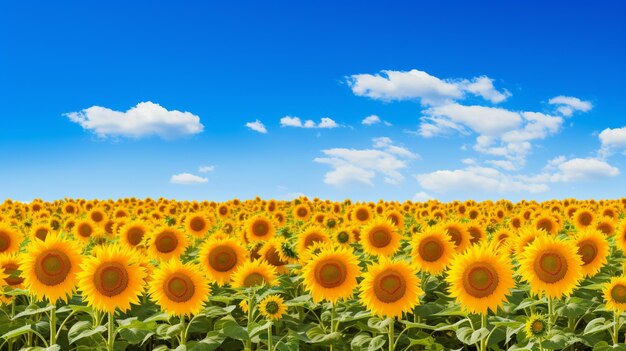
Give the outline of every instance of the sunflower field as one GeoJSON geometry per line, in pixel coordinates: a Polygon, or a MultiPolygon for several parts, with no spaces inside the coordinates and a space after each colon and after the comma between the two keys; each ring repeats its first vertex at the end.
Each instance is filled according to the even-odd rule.
{"type": "Polygon", "coordinates": [[[291,201],[264,200],[200,202],[127,198],[116,200],[67,199],[50,202],[38,200],[28,203],[6,200],[0,206],[0,312],[0,350],[352,350],[626,350],[626,259],[626,200],[583,200],[464,202],[337,202],[302,197],[291,201]]]}

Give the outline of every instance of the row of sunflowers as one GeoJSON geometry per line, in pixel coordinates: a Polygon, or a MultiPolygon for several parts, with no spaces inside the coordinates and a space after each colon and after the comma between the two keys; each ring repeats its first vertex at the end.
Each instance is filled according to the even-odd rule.
{"type": "Polygon", "coordinates": [[[626,350],[626,280],[624,267],[626,247],[626,199],[612,200],[505,201],[403,202],[358,203],[350,201],[334,202],[302,197],[291,201],[263,200],[200,202],[127,198],[116,200],[67,199],[26,203],[7,200],[0,205],[0,302],[0,349],[5,350],[317,350],[626,350]]]}

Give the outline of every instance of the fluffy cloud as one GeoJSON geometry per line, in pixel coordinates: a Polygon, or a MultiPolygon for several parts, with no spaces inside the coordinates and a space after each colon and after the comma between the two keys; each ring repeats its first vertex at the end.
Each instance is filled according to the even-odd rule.
{"type": "Polygon", "coordinates": [[[246,127],[247,127],[252,130],[263,134],[267,134],[268,133],[267,130],[264,125],[261,121],[257,119],[256,121],[246,123],[246,127]]]}
{"type": "Polygon", "coordinates": [[[112,110],[108,108],[97,106],[93,106],[77,112],[72,112],[65,114],[71,121],[103,138],[110,137],[125,137],[138,138],[152,136],[158,136],[164,139],[171,139],[201,133],[204,128],[198,116],[191,113],[174,110],[170,111],[155,103],[149,101],[139,103],[134,107],[124,112],[112,110]]]}
{"type": "Polygon", "coordinates": [[[325,156],[313,159],[315,162],[330,165],[333,169],[325,174],[324,182],[331,185],[339,186],[355,182],[373,186],[373,180],[377,174],[383,174],[385,183],[397,184],[403,181],[404,177],[400,171],[407,167],[408,160],[417,158],[418,156],[407,149],[393,144],[391,139],[384,137],[373,139],[373,148],[369,149],[355,149],[337,148],[322,150],[325,156]]]}
{"type": "Polygon", "coordinates": [[[209,179],[188,173],[179,173],[181,174],[172,175],[170,179],[170,182],[174,184],[190,185],[207,183],[209,179]]]}
{"type": "Polygon", "coordinates": [[[485,76],[477,77],[470,80],[464,79],[441,79],[419,70],[414,69],[409,71],[402,71],[384,70],[377,74],[357,74],[349,76],[347,80],[354,94],[384,101],[401,100],[420,100],[423,105],[440,105],[464,98],[467,93],[481,97],[493,103],[503,102],[511,94],[507,91],[498,92],[493,85],[493,80],[485,76]]]}
{"type": "Polygon", "coordinates": [[[371,115],[366,117],[360,122],[364,125],[371,126],[369,125],[374,125],[382,123],[386,125],[387,126],[391,126],[392,124],[386,121],[383,121],[379,116],[375,115],[371,115]]]}
{"type": "Polygon", "coordinates": [[[200,166],[198,170],[198,172],[203,173],[211,173],[215,170],[215,166],[211,165],[206,165],[208,166],[200,166]]]}
{"type": "Polygon", "coordinates": [[[282,127],[310,128],[330,129],[340,127],[335,121],[330,118],[326,117],[321,118],[320,122],[316,123],[312,120],[307,120],[303,122],[299,117],[286,116],[282,118],[281,117],[280,122],[282,127]]]}
{"type": "Polygon", "coordinates": [[[587,112],[591,110],[593,106],[589,101],[583,101],[576,97],[560,96],[549,99],[549,104],[557,105],[557,111],[566,117],[570,117],[575,111],[587,112]]]}
{"type": "Polygon", "coordinates": [[[613,129],[609,128],[605,129],[599,134],[599,138],[601,143],[601,147],[600,154],[604,156],[610,154],[613,150],[626,149],[626,126],[621,128],[615,128],[613,129]]]}
{"type": "Polygon", "coordinates": [[[548,173],[548,179],[552,182],[565,182],[586,181],[603,178],[614,177],[620,174],[619,169],[609,164],[605,161],[593,158],[575,158],[567,160],[562,156],[555,159],[551,160],[546,168],[548,170],[554,169],[553,173],[548,173]]]}

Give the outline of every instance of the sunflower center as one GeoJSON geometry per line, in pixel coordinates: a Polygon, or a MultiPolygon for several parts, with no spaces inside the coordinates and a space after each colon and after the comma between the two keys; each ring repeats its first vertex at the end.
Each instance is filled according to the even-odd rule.
{"type": "Polygon", "coordinates": [[[36,230],[35,235],[37,238],[43,241],[44,241],[47,236],[48,232],[49,231],[45,228],[40,228],[36,230]]]}
{"type": "Polygon", "coordinates": [[[610,293],[613,300],[618,303],[622,304],[626,303],[626,286],[619,284],[617,285],[616,285],[612,288],[610,293]]]}
{"type": "Polygon", "coordinates": [[[555,283],[564,278],[568,270],[568,266],[564,257],[558,253],[554,252],[545,252],[536,258],[534,262],[534,269],[539,279],[547,283],[555,283]]]}
{"type": "Polygon", "coordinates": [[[356,215],[357,219],[361,221],[366,221],[369,217],[369,213],[367,210],[363,209],[359,209],[358,211],[357,209],[356,215]]]}
{"type": "Polygon", "coordinates": [[[144,230],[138,227],[133,227],[128,230],[127,235],[127,240],[132,246],[136,246],[142,241],[144,234],[144,230]]]}
{"type": "Polygon", "coordinates": [[[257,272],[254,272],[247,275],[243,282],[243,286],[245,287],[249,287],[261,285],[265,282],[265,277],[261,274],[257,272]]]}
{"type": "Polygon", "coordinates": [[[374,293],[379,300],[385,303],[392,303],[397,301],[404,297],[407,289],[406,282],[402,275],[393,270],[388,270],[381,273],[375,278],[374,284],[374,293]]]}
{"type": "Polygon", "coordinates": [[[317,233],[311,233],[307,235],[304,241],[304,245],[305,249],[317,242],[323,242],[325,241],[325,237],[317,233]]]}
{"type": "Polygon", "coordinates": [[[15,286],[21,284],[24,280],[23,278],[19,276],[18,265],[14,263],[7,263],[2,266],[3,270],[3,271],[7,276],[7,278],[5,278],[6,283],[10,286],[15,286]]]}
{"type": "Polygon", "coordinates": [[[253,224],[253,232],[256,236],[260,236],[261,237],[267,235],[269,232],[269,226],[263,221],[258,221],[253,224]]]}
{"type": "Polygon", "coordinates": [[[536,226],[538,230],[539,229],[542,229],[549,233],[551,233],[553,225],[551,220],[547,218],[543,218],[538,221],[536,226]]]}
{"type": "Polygon", "coordinates": [[[302,218],[306,216],[308,212],[305,208],[299,208],[297,211],[297,216],[302,218]]]}
{"type": "Polygon", "coordinates": [[[277,249],[273,246],[267,250],[265,254],[265,258],[267,262],[274,266],[282,266],[286,264],[286,263],[282,261],[276,250],[277,249]]]}
{"type": "Polygon", "coordinates": [[[78,229],[78,234],[82,236],[83,237],[87,237],[91,236],[92,232],[92,229],[90,225],[84,223],[80,225],[78,229]]]}
{"type": "Polygon", "coordinates": [[[381,248],[385,247],[390,244],[391,240],[392,240],[391,233],[388,231],[384,229],[375,229],[370,233],[369,238],[372,245],[373,246],[377,248],[381,248]]]}
{"type": "Polygon", "coordinates": [[[230,247],[225,245],[214,247],[210,253],[208,258],[209,264],[214,270],[221,272],[226,272],[231,270],[237,263],[237,259],[236,252],[230,247]]]}
{"type": "Polygon", "coordinates": [[[327,289],[334,288],[339,286],[344,283],[347,278],[347,269],[344,263],[338,260],[327,260],[320,263],[316,266],[315,273],[315,278],[318,284],[327,289]]]}
{"type": "Polygon", "coordinates": [[[477,298],[483,298],[492,294],[498,288],[499,278],[496,269],[490,264],[482,262],[478,262],[471,265],[465,270],[463,278],[463,285],[466,292],[470,295],[477,298]]]}
{"type": "Polygon", "coordinates": [[[229,210],[225,207],[220,207],[219,211],[220,215],[226,215],[228,211],[229,210]]]}
{"type": "Polygon", "coordinates": [[[273,315],[277,313],[279,309],[279,308],[278,304],[274,301],[270,301],[266,303],[265,308],[268,314],[273,315]]]}
{"type": "Polygon", "coordinates": [[[121,263],[115,262],[105,262],[100,265],[95,272],[93,280],[96,290],[101,294],[110,297],[121,294],[127,287],[129,282],[129,278],[127,270],[121,263]]]}
{"type": "Polygon", "coordinates": [[[337,240],[341,243],[345,243],[349,241],[349,237],[350,238],[348,233],[344,231],[341,231],[337,236],[337,240]]]}
{"type": "Polygon", "coordinates": [[[578,218],[579,219],[579,223],[586,226],[590,224],[591,224],[592,220],[593,220],[592,215],[586,212],[582,213],[581,213],[578,218]]]}
{"type": "Polygon", "coordinates": [[[462,235],[460,231],[458,229],[454,228],[447,228],[448,234],[454,243],[455,247],[459,246],[461,244],[462,240],[462,235]]]}
{"type": "Polygon", "coordinates": [[[471,227],[467,229],[470,235],[470,243],[474,244],[479,242],[480,241],[482,237],[482,232],[477,228],[473,228],[471,227]]]}
{"type": "Polygon", "coordinates": [[[543,332],[544,331],[545,325],[543,321],[539,320],[536,320],[532,322],[531,326],[532,330],[534,333],[539,334],[543,332]]]}
{"type": "Polygon", "coordinates": [[[155,245],[158,251],[162,253],[169,253],[173,251],[177,248],[178,244],[178,239],[174,233],[169,231],[164,231],[158,235],[155,241],[155,245]]]}
{"type": "Polygon", "coordinates": [[[59,250],[53,249],[52,250],[48,250],[37,257],[35,264],[35,274],[38,280],[45,285],[52,286],[62,283],[67,277],[71,269],[71,263],[69,257],[63,252],[59,250]]]}
{"type": "Polygon", "coordinates": [[[423,260],[430,262],[435,262],[443,256],[444,248],[438,240],[434,238],[427,238],[421,242],[418,249],[419,253],[423,260]]]}
{"type": "Polygon", "coordinates": [[[91,219],[96,222],[99,222],[103,220],[103,214],[99,212],[95,212],[91,214],[91,219]]]}
{"type": "Polygon", "coordinates": [[[596,245],[593,241],[589,240],[584,240],[578,244],[578,253],[581,257],[583,261],[584,265],[586,265],[594,261],[597,256],[597,252],[598,250],[596,245]]]}
{"type": "Polygon", "coordinates": [[[206,225],[205,221],[201,218],[199,217],[195,217],[191,219],[190,223],[190,227],[193,231],[198,232],[203,231],[206,225]]]}
{"type": "Polygon", "coordinates": [[[10,246],[11,242],[11,238],[9,234],[3,231],[1,231],[0,234],[0,252],[3,252],[7,250],[10,246]]]}
{"type": "Polygon", "coordinates": [[[194,295],[195,291],[195,287],[194,283],[189,276],[182,273],[175,273],[168,278],[164,284],[163,289],[167,297],[171,300],[175,302],[182,303],[189,301],[194,295]]]}

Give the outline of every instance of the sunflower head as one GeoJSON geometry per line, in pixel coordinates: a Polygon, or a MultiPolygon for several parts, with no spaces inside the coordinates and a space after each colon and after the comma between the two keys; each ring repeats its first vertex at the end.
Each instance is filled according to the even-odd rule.
{"type": "Polygon", "coordinates": [[[369,207],[365,205],[358,205],[353,209],[352,214],[352,220],[356,221],[358,223],[362,224],[366,223],[372,219],[372,214],[369,207]]]}
{"type": "Polygon", "coordinates": [[[208,215],[203,213],[193,213],[195,214],[190,214],[185,218],[184,223],[185,229],[191,234],[196,237],[200,238],[204,237],[207,233],[211,224],[208,215]]]}
{"type": "Polygon", "coordinates": [[[543,339],[548,333],[549,326],[547,319],[544,315],[540,314],[533,314],[527,318],[525,325],[524,330],[528,338],[534,338],[543,339]]]}
{"type": "Polygon", "coordinates": [[[397,227],[393,225],[390,221],[378,219],[374,220],[361,231],[360,242],[365,252],[371,255],[382,255],[390,257],[399,249],[401,238],[397,227]]]}
{"type": "Polygon", "coordinates": [[[20,245],[23,241],[23,235],[18,231],[13,229],[9,226],[0,223],[0,254],[7,255],[15,254],[19,251],[20,245]]]}
{"type": "Polygon", "coordinates": [[[250,288],[262,286],[274,286],[278,285],[277,274],[276,269],[271,265],[263,260],[256,260],[251,262],[247,262],[240,266],[238,268],[233,274],[232,281],[232,286],[236,288],[250,288]]]}
{"type": "Polygon", "coordinates": [[[215,282],[221,286],[230,282],[233,272],[240,266],[246,262],[248,254],[247,250],[239,244],[237,240],[231,238],[213,239],[208,240],[201,246],[199,256],[200,264],[203,270],[210,280],[215,282]]]}
{"type": "Polygon", "coordinates": [[[282,297],[279,295],[268,295],[260,301],[259,306],[260,313],[266,318],[270,320],[276,320],[281,318],[286,312],[287,308],[282,297]]]}
{"type": "Polygon", "coordinates": [[[455,253],[455,247],[449,236],[442,226],[432,226],[426,228],[423,232],[419,233],[413,237],[412,244],[412,260],[420,270],[433,274],[439,274],[443,272],[451,261],[455,253]]]}
{"type": "Polygon", "coordinates": [[[303,268],[302,272],[304,279],[304,285],[307,290],[311,292],[314,301],[318,302],[324,300],[326,300],[334,303],[340,300],[351,297],[355,288],[357,287],[357,279],[360,273],[357,259],[349,249],[344,247],[338,247],[326,246],[320,250],[318,254],[313,255],[303,268]]]}
{"type": "Polygon", "coordinates": [[[276,231],[274,226],[272,222],[267,218],[263,216],[257,216],[249,219],[246,228],[246,236],[248,240],[252,242],[268,240],[274,237],[276,231]]]}
{"type": "MultiPolygon", "coordinates": [[[[470,235],[465,224],[461,222],[457,221],[447,221],[441,224],[442,227],[447,233],[453,243],[455,247],[456,252],[462,252],[466,250],[471,244],[470,239],[470,235]]],[[[477,242],[481,240],[481,237],[476,237],[475,240],[477,242]]]]}
{"type": "Polygon", "coordinates": [[[617,312],[622,313],[626,310],[626,276],[621,276],[612,278],[609,282],[604,284],[603,292],[606,306],[608,310],[609,309],[617,312]]]}
{"type": "Polygon", "coordinates": [[[153,230],[148,239],[148,251],[151,255],[151,257],[164,261],[179,258],[184,252],[188,244],[187,236],[174,227],[158,227],[153,230]]]}
{"type": "Polygon", "coordinates": [[[605,236],[600,231],[588,227],[588,228],[578,233],[575,240],[577,247],[577,251],[582,260],[582,273],[586,276],[592,276],[599,272],[602,267],[607,263],[607,258],[609,254],[609,244],[605,236]]]}
{"type": "Polygon", "coordinates": [[[330,239],[323,227],[317,226],[311,226],[304,231],[298,235],[297,242],[297,251],[300,255],[308,251],[311,246],[316,243],[323,243],[330,242],[330,239]]]}
{"type": "Polygon", "coordinates": [[[156,304],[169,314],[175,316],[196,315],[202,308],[204,303],[208,297],[209,291],[208,281],[201,272],[200,267],[193,263],[188,263],[184,264],[177,260],[169,260],[171,261],[161,263],[154,273],[153,278],[149,285],[149,293],[156,304]]]}

